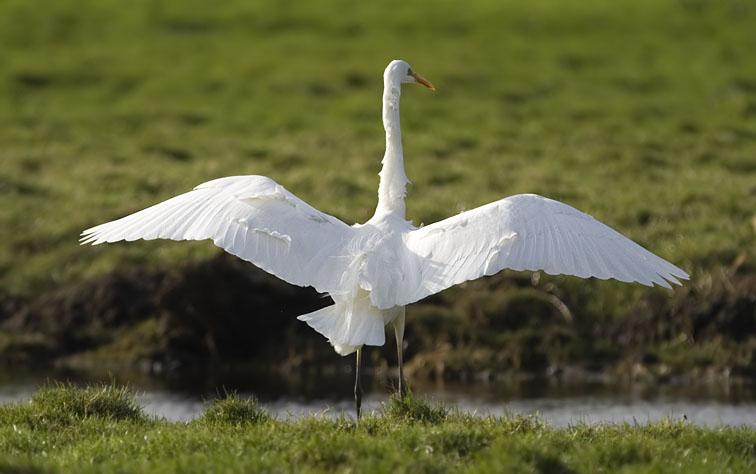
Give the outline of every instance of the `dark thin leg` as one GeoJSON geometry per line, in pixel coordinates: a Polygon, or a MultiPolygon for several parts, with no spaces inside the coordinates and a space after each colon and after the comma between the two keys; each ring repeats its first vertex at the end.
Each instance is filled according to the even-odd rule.
{"type": "Polygon", "coordinates": [[[360,376],[362,353],[362,346],[356,350],[356,371],[355,369],[356,377],[354,391],[356,405],[357,421],[360,421],[361,411],[362,397],[363,393],[361,385],[360,376]]]}
{"type": "Polygon", "coordinates": [[[403,349],[401,345],[398,348],[398,359],[399,381],[399,393],[401,398],[404,398],[407,392],[403,369],[403,349]]]}
{"type": "Polygon", "coordinates": [[[403,308],[401,313],[394,321],[394,326],[397,344],[398,367],[399,373],[399,394],[402,399],[406,395],[407,389],[403,369],[403,340],[405,320],[405,313],[403,308]]]}

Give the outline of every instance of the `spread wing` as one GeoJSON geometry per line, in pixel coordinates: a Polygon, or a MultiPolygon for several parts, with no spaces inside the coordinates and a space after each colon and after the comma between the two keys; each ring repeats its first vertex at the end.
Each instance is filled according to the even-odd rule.
{"type": "MultiPolygon", "coordinates": [[[[506,268],[514,270],[544,271],[550,274],[563,274],[640,283],[649,286],[656,284],[670,289],[670,283],[679,284],[678,278],[687,279],[688,274],[588,215],[562,203],[536,195],[515,195],[407,233],[404,237],[405,250],[401,259],[401,283],[393,285],[393,295],[376,293],[372,303],[380,307],[409,304],[456,284],[496,273],[506,268]]],[[[374,281],[372,286],[379,287],[391,283],[374,281]]]]}
{"type": "Polygon", "coordinates": [[[191,191],[120,219],[85,230],[82,234],[82,243],[98,244],[123,240],[130,241],[141,239],[201,240],[210,239],[219,247],[292,284],[312,287],[321,292],[331,292],[339,290],[341,278],[352,260],[341,254],[353,235],[353,228],[333,217],[316,210],[269,178],[261,176],[237,176],[217,179],[200,185],[191,191]]]}

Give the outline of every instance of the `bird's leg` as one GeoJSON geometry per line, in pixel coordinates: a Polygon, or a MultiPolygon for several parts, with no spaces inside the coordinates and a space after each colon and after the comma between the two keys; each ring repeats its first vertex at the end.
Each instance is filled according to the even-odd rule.
{"type": "Polygon", "coordinates": [[[362,354],[362,347],[359,347],[356,351],[356,371],[355,369],[356,377],[354,391],[356,406],[357,420],[359,423],[361,412],[362,397],[363,393],[360,380],[360,374],[362,354]]]}
{"type": "Polygon", "coordinates": [[[394,321],[394,327],[397,345],[398,366],[399,376],[399,394],[402,399],[405,396],[407,391],[406,383],[404,378],[403,365],[403,341],[405,321],[405,310],[403,307],[400,313],[394,321]]]}

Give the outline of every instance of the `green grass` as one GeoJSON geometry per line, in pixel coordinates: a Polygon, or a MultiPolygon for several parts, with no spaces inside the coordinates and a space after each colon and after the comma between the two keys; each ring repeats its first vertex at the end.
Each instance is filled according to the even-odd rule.
{"type": "Polygon", "coordinates": [[[121,387],[109,384],[101,384],[91,385],[81,389],[71,384],[56,383],[42,388],[32,396],[31,401],[32,406],[36,407],[36,420],[41,423],[64,424],[75,424],[79,419],[93,417],[103,418],[107,420],[120,420],[145,421],[146,418],[136,400],[135,394],[126,387],[121,387]]]}
{"type": "Polygon", "coordinates": [[[226,393],[224,397],[216,399],[210,406],[208,406],[198,421],[203,424],[210,425],[226,425],[257,424],[269,422],[273,419],[264,409],[259,406],[255,398],[244,399],[240,399],[236,393],[226,393]]]}
{"type": "Polygon", "coordinates": [[[534,416],[474,417],[415,399],[405,402],[392,400],[379,412],[365,415],[359,425],[346,418],[327,419],[317,415],[298,419],[276,419],[265,414],[254,402],[231,397],[210,405],[201,417],[190,423],[172,423],[134,412],[134,395],[125,389],[106,385],[79,389],[68,386],[49,387],[34,395],[30,403],[0,405],[0,472],[416,472],[534,472],[547,473],[752,472],[756,467],[756,431],[745,427],[700,428],[680,421],[664,421],[646,425],[580,424],[566,428],[554,428],[534,416]],[[420,414],[431,412],[444,413],[444,417],[422,420],[420,414]],[[397,409],[407,416],[396,417],[397,409]]]}
{"type": "MultiPolygon", "coordinates": [[[[0,288],[34,295],[123,266],[167,267],[181,260],[208,256],[215,251],[209,243],[137,243],[85,248],[76,245],[80,230],[150,205],[215,177],[236,174],[267,174],[311,204],[348,222],[365,221],[373,212],[384,137],[380,119],[381,72],[391,58],[404,58],[437,86],[436,94],[407,86],[402,104],[406,165],[411,181],[407,213],[417,224],[430,222],[514,193],[535,192],[559,199],[586,211],[697,276],[715,272],[745,251],[744,272],[755,269],[753,217],[756,209],[756,61],[756,9],[746,1],[648,0],[603,3],[549,0],[522,3],[491,0],[453,1],[356,3],[340,0],[317,2],[224,2],[223,6],[202,2],[136,0],[126,5],[117,1],[10,0],[0,3],[0,288]]],[[[635,302],[639,293],[611,285],[601,292],[629,292],[635,302]]]]}
{"type": "Polygon", "coordinates": [[[420,398],[415,396],[409,390],[405,397],[400,397],[396,395],[392,396],[388,402],[384,403],[382,413],[386,419],[396,422],[412,424],[416,422],[430,424],[441,424],[452,416],[451,410],[444,406],[430,403],[427,398],[420,398]]]}

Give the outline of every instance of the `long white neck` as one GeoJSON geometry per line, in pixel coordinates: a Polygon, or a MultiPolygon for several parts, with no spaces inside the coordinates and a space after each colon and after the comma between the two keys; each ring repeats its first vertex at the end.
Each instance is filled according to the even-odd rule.
{"type": "Polygon", "coordinates": [[[399,106],[401,91],[401,83],[388,77],[384,77],[383,107],[383,122],[386,134],[386,150],[382,161],[383,167],[379,174],[380,180],[378,195],[379,199],[375,214],[397,214],[404,218],[406,210],[404,199],[406,194],[406,186],[409,182],[405,173],[404,166],[401,136],[399,106]]]}

